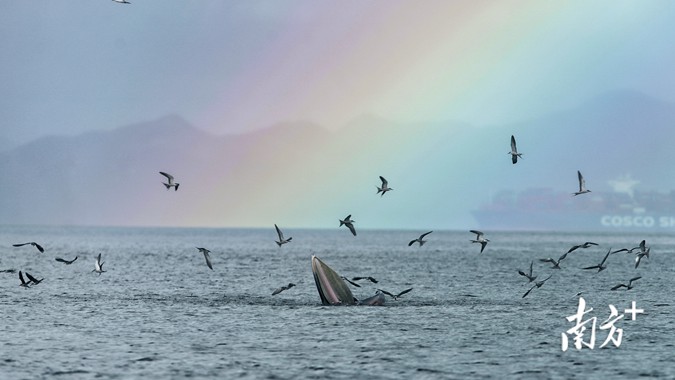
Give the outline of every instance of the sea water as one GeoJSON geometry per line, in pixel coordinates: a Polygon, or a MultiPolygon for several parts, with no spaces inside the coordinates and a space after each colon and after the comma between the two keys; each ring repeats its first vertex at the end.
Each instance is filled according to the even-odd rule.
{"type": "Polygon", "coordinates": [[[356,238],[345,229],[317,230],[283,229],[292,242],[278,248],[274,229],[203,229],[1,226],[0,231],[0,270],[15,269],[18,273],[0,273],[0,378],[25,379],[43,378],[86,379],[132,378],[369,379],[468,379],[493,378],[536,379],[675,378],[674,263],[675,235],[486,232],[490,242],[482,254],[469,231],[436,231],[427,236],[428,244],[408,247],[407,243],[425,231],[360,230],[356,238]],[[357,298],[370,297],[379,288],[395,293],[408,288],[414,289],[397,300],[387,298],[386,306],[322,306],[312,275],[310,257],[315,254],[344,277],[373,276],[379,283],[362,282],[351,290],[357,298]],[[576,326],[566,318],[577,314],[581,293],[586,303],[585,330],[580,338],[588,345],[595,331],[595,344],[577,349],[571,332],[567,351],[562,351],[562,336],[576,326]],[[580,269],[600,262],[609,248],[634,248],[643,238],[651,248],[651,256],[634,269],[634,254],[619,253],[609,256],[606,271],[580,269]],[[591,240],[600,245],[570,253],[557,270],[537,260],[548,257],[557,258],[572,246],[591,240]],[[599,327],[610,318],[612,304],[621,316],[613,325],[622,342],[601,347],[612,330],[599,327]],[[532,260],[537,281],[552,276],[545,284],[522,297],[532,285],[516,271],[527,271],[532,260]],[[19,286],[19,269],[45,281],[26,289],[19,286]],[[610,291],[614,285],[642,275],[631,290],[610,291]],[[197,247],[210,248],[214,269],[210,271],[197,247]],[[14,248],[11,244],[35,241],[45,246],[44,254],[29,246],[14,248]],[[105,274],[93,273],[95,257],[101,252],[105,274]],[[297,286],[272,297],[272,290],[292,282],[297,286]],[[78,258],[71,266],[55,261],[56,256],[69,259],[78,258]],[[627,314],[633,302],[644,313],[627,314]]]}

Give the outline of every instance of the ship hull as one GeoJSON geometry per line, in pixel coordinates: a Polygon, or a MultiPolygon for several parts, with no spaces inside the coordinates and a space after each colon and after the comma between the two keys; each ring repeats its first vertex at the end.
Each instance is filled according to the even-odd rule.
{"type": "Polygon", "coordinates": [[[644,213],[638,214],[603,212],[599,213],[581,212],[559,212],[515,211],[477,210],[472,213],[480,228],[492,230],[569,231],[651,231],[655,232],[675,231],[675,215],[671,215],[652,213],[644,213]]]}

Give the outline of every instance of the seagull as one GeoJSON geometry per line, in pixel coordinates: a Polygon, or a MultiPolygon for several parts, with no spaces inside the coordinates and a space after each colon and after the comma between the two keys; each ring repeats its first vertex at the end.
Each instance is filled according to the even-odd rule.
{"type": "Polygon", "coordinates": [[[287,238],[289,239],[284,239],[283,233],[282,232],[278,227],[276,224],[274,225],[279,239],[279,241],[275,241],[278,246],[281,247],[282,245],[287,243],[291,241],[292,239],[292,237],[287,238]]]}
{"type": "Polygon", "coordinates": [[[418,242],[420,247],[424,245],[426,242],[426,240],[423,240],[424,237],[433,232],[434,231],[430,231],[420,235],[417,239],[411,240],[408,244],[408,246],[412,246],[413,244],[417,242],[417,244],[418,242]]]}
{"type": "Polygon", "coordinates": [[[161,172],[158,173],[166,177],[168,181],[168,183],[163,183],[167,189],[168,190],[172,187],[174,187],[174,190],[177,191],[180,184],[174,182],[174,177],[171,175],[167,173],[159,171],[161,172]]]}
{"type": "Polygon", "coordinates": [[[77,260],[78,256],[77,255],[74,259],[69,261],[59,257],[55,258],[56,261],[61,262],[67,265],[71,265],[72,264],[77,260]]]}
{"type": "Polygon", "coordinates": [[[625,287],[627,291],[628,290],[632,289],[633,287],[632,283],[642,278],[639,276],[630,279],[628,284],[619,284],[611,288],[611,290],[617,290],[622,287],[625,287]]]}
{"type": "Polygon", "coordinates": [[[578,171],[579,191],[572,194],[575,196],[591,192],[590,190],[586,189],[585,180],[580,172],[581,171],[578,171]]]}
{"type": "Polygon", "coordinates": [[[522,158],[522,153],[518,153],[516,145],[515,137],[512,134],[511,139],[511,150],[508,154],[512,155],[512,163],[516,165],[518,158],[522,158]]]}
{"type": "Polygon", "coordinates": [[[398,298],[414,289],[412,288],[410,288],[405,290],[395,295],[389,292],[385,291],[381,289],[377,289],[377,292],[380,292],[391,297],[395,300],[398,300],[398,298]]]}
{"type": "Polygon", "coordinates": [[[639,265],[642,258],[646,256],[648,258],[649,258],[650,248],[647,248],[646,251],[642,251],[638,253],[637,254],[635,260],[635,269],[637,269],[639,265]]]}
{"type": "Polygon", "coordinates": [[[388,191],[394,190],[393,189],[388,187],[388,183],[386,179],[384,177],[380,176],[379,177],[382,183],[382,186],[377,188],[378,189],[377,194],[382,193],[381,196],[382,196],[388,191]]]}
{"type": "Polygon", "coordinates": [[[196,247],[199,251],[199,252],[203,253],[206,261],[207,266],[212,270],[213,270],[210,256],[209,254],[211,251],[205,248],[196,247]]]}
{"type": "Polygon", "coordinates": [[[567,252],[568,253],[570,253],[580,248],[588,248],[591,246],[595,246],[599,245],[596,243],[590,242],[586,242],[584,243],[579,245],[575,245],[570,248],[567,252]]]}
{"type": "Polygon", "coordinates": [[[102,269],[102,265],[105,264],[101,262],[101,253],[99,253],[95,262],[95,269],[91,272],[95,272],[99,274],[99,277],[101,273],[105,272],[107,272],[102,269]]]}
{"type": "Polygon", "coordinates": [[[21,282],[20,286],[25,287],[23,288],[28,288],[30,286],[30,282],[26,282],[24,279],[21,271],[19,271],[19,277],[21,282]]]}
{"type": "Polygon", "coordinates": [[[543,259],[539,259],[540,262],[548,262],[553,264],[552,270],[553,269],[561,269],[559,265],[562,260],[565,259],[568,253],[563,253],[565,254],[561,255],[557,261],[555,259],[548,257],[550,258],[543,259]]]}
{"type": "Polygon", "coordinates": [[[375,278],[368,276],[366,277],[353,277],[352,280],[353,281],[367,280],[373,283],[378,283],[378,282],[375,278]]]}
{"type": "Polygon", "coordinates": [[[482,253],[485,247],[490,240],[483,237],[484,233],[480,231],[476,230],[470,230],[471,233],[473,233],[477,235],[475,240],[471,240],[472,243],[479,243],[481,244],[481,248],[480,253],[482,253]]]}
{"type": "Polygon", "coordinates": [[[44,251],[44,249],[42,246],[35,242],[26,242],[28,243],[13,244],[14,247],[19,247],[30,244],[31,245],[35,247],[41,253],[45,252],[44,251]]]}
{"type": "Polygon", "coordinates": [[[527,278],[530,281],[528,282],[532,282],[538,277],[532,275],[533,269],[533,262],[532,260],[529,269],[529,273],[526,273],[520,270],[518,270],[518,273],[523,276],[527,278]]]}
{"type": "Polygon", "coordinates": [[[296,284],[292,283],[287,284],[289,285],[283,286],[275,290],[274,291],[272,294],[273,296],[280,293],[281,292],[289,289],[295,286],[295,285],[296,284]]]}
{"type": "Polygon", "coordinates": [[[605,264],[606,261],[611,252],[611,248],[610,248],[607,253],[604,257],[600,264],[593,266],[582,268],[583,269],[593,269],[597,268],[599,272],[605,269],[606,269],[607,266],[602,264],[605,264]]]}
{"type": "Polygon", "coordinates": [[[544,285],[544,284],[547,280],[551,278],[551,276],[550,274],[547,278],[541,281],[535,283],[522,297],[523,298],[524,298],[535,288],[539,288],[544,285]]]}
{"type": "Polygon", "coordinates": [[[45,278],[38,280],[31,275],[27,272],[25,272],[26,276],[28,277],[29,281],[35,285],[36,285],[43,281],[44,279],[45,278]]]}
{"type": "Polygon", "coordinates": [[[352,234],[355,236],[357,235],[354,227],[353,224],[356,221],[351,219],[351,214],[344,219],[345,220],[340,220],[340,226],[344,225],[348,227],[352,234]]]}
{"type": "Polygon", "coordinates": [[[111,0],[117,3],[124,4],[132,4],[129,1],[125,0],[111,0]]]}

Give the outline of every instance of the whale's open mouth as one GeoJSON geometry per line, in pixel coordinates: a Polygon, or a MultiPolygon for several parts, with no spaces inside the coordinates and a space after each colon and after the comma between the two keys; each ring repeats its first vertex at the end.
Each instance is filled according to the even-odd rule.
{"type": "Polygon", "coordinates": [[[315,256],[312,256],[312,270],[315,281],[321,300],[324,305],[351,305],[356,303],[355,299],[349,288],[342,278],[333,270],[315,256]]]}
{"type": "Polygon", "coordinates": [[[315,256],[312,256],[312,270],[314,279],[323,305],[352,305],[356,304],[373,305],[382,305],[384,302],[384,296],[380,294],[360,302],[354,297],[350,289],[341,276],[315,256]]]}

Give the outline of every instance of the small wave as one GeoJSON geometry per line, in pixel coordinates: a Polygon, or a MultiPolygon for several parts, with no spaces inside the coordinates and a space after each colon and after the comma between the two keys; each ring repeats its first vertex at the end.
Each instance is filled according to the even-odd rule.
{"type": "Polygon", "coordinates": [[[57,376],[68,375],[87,374],[91,372],[84,370],[71,370],[69,371],[56,371],[46,374],[49,376],[57,376]]]}

